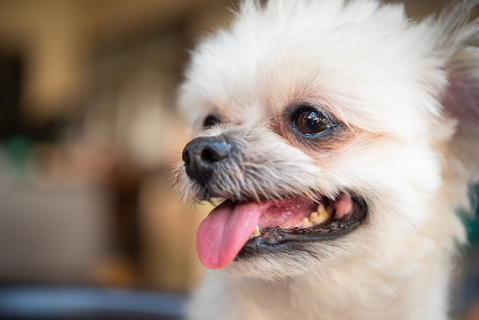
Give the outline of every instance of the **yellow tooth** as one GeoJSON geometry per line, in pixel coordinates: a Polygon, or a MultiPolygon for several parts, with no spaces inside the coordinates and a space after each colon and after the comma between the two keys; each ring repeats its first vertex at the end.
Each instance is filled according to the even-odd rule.
{"type": "Polygon", "coordinates": [[[327,214],[327,211],[323,204],[324,203],[319,203],[318,208],[317,206],[317,210],[318,216],[319,216],[323,215],[325,211],[327,214]]]}
{"type": "Polygon", "coordinates": [[[307,218],[304,218],[302,222],[302,226],[308,226],[310,224],[310,220],[306,217],[307,218]]]}
{"type": "Polygon", "coordinates": [[[313,221],[316,223],[321,223],[329,219],[331,215],[321,202],[317,208],[317,218],[313,221]]]}
{"type": "Polygon", "coordinates": [[[318,212],[314,211],[316,212],[312,212],[310,215],[310,216],[309,220],[313,223],[316,223],[318,219],[318,212]]]}
{"type": "Polygon", "coordinates": [[[254,230],[251,236],[249,237],[253,238],[251,237],[256,237],[260,235],[259,227],[260,226],[256,225],[254,230]]]}

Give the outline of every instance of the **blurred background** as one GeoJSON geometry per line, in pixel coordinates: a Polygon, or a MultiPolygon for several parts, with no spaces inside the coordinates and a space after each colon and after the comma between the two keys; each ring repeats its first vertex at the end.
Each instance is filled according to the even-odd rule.
{"type": "MultiPolygon", "coordinates": [[[[181,204],[171,188],[170,171],[190,137],[175,109],[175,95],[188,55],[196,40],[218,26],[228,25],[235,2],[228,0],[0,0],[0,319],[180,319],[186,295],[196,284],[201,273],[194,246],[195,229],[210,208],[206,206],[190,207],[181,204]]],[[[458,315],[465,320],[478,319],[479,257],[477,247],[465,248],[464,273],[460,274],[454,299],[458,315]]],[[[420,16],[438,12],[448,1],[406,0],[410,16],[420,16]]],[[[469,222],[473,244],[479,239],[473,232],[475,222],[469,222]]]]}

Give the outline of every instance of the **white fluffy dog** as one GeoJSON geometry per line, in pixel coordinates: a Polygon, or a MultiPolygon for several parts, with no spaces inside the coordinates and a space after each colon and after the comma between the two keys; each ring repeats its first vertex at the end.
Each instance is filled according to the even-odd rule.
{"type": "Polygon", "coordinates": [[[204,266],[222,272],[210,272],[193,297],[189,318],[210,320],[280,319],[368,319],[448,319],[449,298],[448,291],[457,245],[466,243],[465,229],[456,213],[458,207],[469,208],[468,186],[479,179],[479,51],[475,46],[479,42],[479,30],[474,22],[468,23],[468,14],[477,1],[466,1],[451,8],[437,20],[413,21],[406,17],[402,4],[382,4],[375,0],[272,0],[265,2],[246,0],[242,4],[230,29],[220,31],[201,42],[193,53],[180,93],[179,102],[197,136],[184,148],[183,159],[175,170],[178,192],[188,201],[212,201],[220,203],[201,224],[197,236],[197,252],[204,266]]]}

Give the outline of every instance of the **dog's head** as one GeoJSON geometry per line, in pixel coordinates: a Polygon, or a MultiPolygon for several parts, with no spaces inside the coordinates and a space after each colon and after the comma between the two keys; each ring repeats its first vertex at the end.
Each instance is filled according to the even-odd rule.
{"type": "Polygon", "coordinates": [[[376,1],[301,0],[293,1],[272,0],[264,5],[250,0],[244,2],[230,30],[219,32],[201,42],[194,52],[179,97],[180,107],[189,118],[191,127],[197,136],[185,147],[182,159],[175,171],[178,191],[185,200],[198,201],[218,199],[222,202],[203,222],[198,231],[197,248],[202,263],[209,268],[228,267],[233,273],[272,278],[280,278],[320,269],[343,260],[367,261],[373,256],[389,262],[404,253],[415,234],[429,234],[438,241],[436,232],[451,242],[462,237],[462,230],[451,208],[463,204],[467,183],[476,178],[477,142],[474,122],[478,119],[479,55],[472,47],[476,34],[466,24],[468,4],[460,5],[436,22],[429,20],[415,23],[406,18],[402,5],[382,5],[376,1]]]}

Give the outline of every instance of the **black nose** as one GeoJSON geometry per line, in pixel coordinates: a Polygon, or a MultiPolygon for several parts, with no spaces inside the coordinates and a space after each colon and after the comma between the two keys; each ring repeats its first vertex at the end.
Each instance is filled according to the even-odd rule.
{"type": "Polygon", "coordinates": [[[189,142],[184,149],[182,155],[183,160],[185,163],[186,172],[189,177],[200,182],[205,182],[210,178],[216,165],[221,161],[229,157],[231,150],[231,145],[226,137],[213,136],[215,137],[199,137],[189,142]]]}

